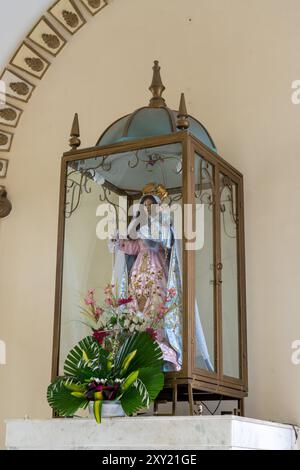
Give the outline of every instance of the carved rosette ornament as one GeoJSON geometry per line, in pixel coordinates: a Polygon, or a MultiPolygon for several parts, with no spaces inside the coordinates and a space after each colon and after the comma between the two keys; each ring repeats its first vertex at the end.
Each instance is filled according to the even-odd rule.
{"type": "Polygon", "coordinates": [[[7,145],[8,141],[8,136],[4,134],[1,134],[0,132],[0,146],[4,146],[7,145]]]}
{"type": "Polygon", "coordinates": [[[31,68],[33,71],[38,72],[42,71],[44,69],[44,65],[41,59],[37,58],[27,58],[29,57],[25,58],[25,62],[29,68],[31,68]]]}
{"type": "Polygon", "coordinates": [[[60,40],[59,39],[56,35],[43,33],[45,34],[42,34],[42,38],[45,43],[48,47],[52,49],[56,49],[59,48],[60,44],[60,40]]]}
{"type": "Polygon", "coordinates": [[[4,109],[0,109],[0,117],[3,119],[7,121],[13,121],[17,118],[17,114],[16,111],[10,108],[6,108],[4,109]]]}
{"type": "Polygon", "coordinates": [[[4,186],[0,186],[0,218],[4,218],[8,216],[10,213],[12,209],[12,205],[10,201],[8,200],[7,196],[7,192],[4,186]]]}
{"type": "Polygon", "coordinates": [[[65,21],[67,25],[73,28],[75,28],[77,27],[79,23],[79,19],[77,15],[75,13],[65,10],[63,10],[62,14],[65,21]]]}
{"type": "Polygon", "coordinates": [[[22,82],[12,82],[14,83],[10,83],[9,86],[15,93],[21,96],[26,96],[30,92],[30,88],[29,87],[26,83],[22,82]]]}

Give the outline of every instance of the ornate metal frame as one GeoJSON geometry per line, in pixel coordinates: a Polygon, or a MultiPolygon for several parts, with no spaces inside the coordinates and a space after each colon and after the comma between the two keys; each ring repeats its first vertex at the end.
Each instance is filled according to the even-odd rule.
{"type": "MultiPolygon", "coordinates": [[[[63,155],[61,166],[61,181],[60,200],[55,311],[52,378],[58,373],[60,334],[64,243],[66,189],[72,190],[72,186],[68,188],[67,177],[68,164],[72,164],[75,172],[81,160],[88,158],[102,157],[100,164],[104,165],[108,156],[122,152],[137,151],[142,148],[151,148],[167,144],[178,143],[182,144],[182,170],[183,174],[182,195],[182,204],[193,203],[195,212],[195,199],[205,199],[205,187],[195,187],[194,163],[195,155],[199,155],[214,168],[213,175],[209,175],[209,183],[214,189],[214,197],[207,200],[213,212],[214,228],[214,297],[215,311],[214,315],[215,355],[216,370],[214,373],[196,368],[194,361],[194,323],[195,283],[190,281],[195,278],[195,252],[183,250],[183,271],[185,275],[183,281],[183,363],[182,371],[167,373],[165,377],[165,388],[159,399],[173,399],[173,413],[176,413],[176,404],[178,400],[188,399],[192,415],[194,411],[194,400],[199,399],[237,399],[239,403],[239,413],[243,413],[243,399],[247,394],[247,361],[246,316],[245,262],[243,196],[243,178],[240,173],[186,130],[169,135],[154,137],[103,147],[80,149],[76,147],[63,155]],[[237,228],[238,270],[239,338],[240,378],[224,376],[223,369],[222,344],[222,264],[220,240],[221,208],[221,194],[225,187],[231,189],[233,182],[236,186],[237,215],[232,211],[237,228]],[[222,181],[223,174],[229,179],[222,181]]],[[[88,168],[83,171],[81,184],[79,191],[89,191],[89,182],[93,176],[88,168]]],[[[105,188],[102,197],[106,199],[109,195],[109,188],[105,188]]],[[[208,178],[207,171],[204,166],[201,170],[208,178]]],[[[76,209],[77,199],[71,211],[76,209]]]]}

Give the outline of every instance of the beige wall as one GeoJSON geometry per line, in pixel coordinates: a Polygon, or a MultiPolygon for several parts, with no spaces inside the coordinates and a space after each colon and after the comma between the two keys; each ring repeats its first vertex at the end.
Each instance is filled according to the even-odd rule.
{"type": "Polygon", "coordinates": [[[0,412],[1,434],[3,439],[3,418],[29,416],[33,418],[44,418],[51,415],[44,396],[50,375],[55,276],[55,266],[60,155],[66,148],[73,112],[78,111],[80,116],[83,146],[93,145],[104,128],[119,116],[147,103],[152,61],[158,57],[163,68],[163,78],[167,87],[166,100],[171,107],[177,107],[180,92],[185,91],[190,113],[202,120],[212,134],[221,154],[245,174],[249,355],[249,379],[250,395],[247,401],[247,415],[274,420],[300,422],[300,367],[291,364],[291,342],[300,337],[299,292],[299,233],[300,107],[291,104],[291,81],[300,78],[299,18],[300,8],[298,0],[158,0],[113,0],[105,10],[77,34],[58,57],[37,89],[27,108],[16,135],[6,184],[14,206],[11,216],[0,223],[0,338],[7,342],[7,365],[0,368],[0,412]]]}

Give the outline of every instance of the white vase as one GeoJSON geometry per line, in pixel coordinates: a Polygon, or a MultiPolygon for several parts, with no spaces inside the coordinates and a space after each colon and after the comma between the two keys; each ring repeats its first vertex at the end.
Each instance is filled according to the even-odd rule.
{"type": "MultiPolygon", "coordinates": [[[[102,419],[103,418],[124,417],[125,415],[121,402],[116,400],[104,400],[102,404],[101,415],[102,419]]],[[[89,404],[89,411],[90,417],[94,417],[93,406],[93,402],[92,400],[89,404]]]]}

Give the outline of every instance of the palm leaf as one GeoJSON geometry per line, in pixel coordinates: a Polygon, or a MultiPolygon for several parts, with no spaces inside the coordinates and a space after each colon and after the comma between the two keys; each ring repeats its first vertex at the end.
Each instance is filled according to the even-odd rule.
{"type": "Polygon", "coordinates": [[[151,400],[150,396],[146,387],[144,383],[138,378],[132,385],[123,395],[120,400],[123,408],[126,414],[129,415],[136,412],[141,409],[149,407],[151,400]]]}
{"type": "Polygon", "coordinates": [[[120,400],[124,411],[127,415],[130,415],[135,412],[144,407],[142,397],[138,389],[137,388],[132,386],[126,391],[120,400]]]}
{"type": "Polygon", "coordinates": [[[66,376],[72,376],[84,381],[92,376],[101,377],[106,375],[106,366],[108,353],[89,335],[72,348],[67,357],[64,367],[64,372],[66,376]]]}
{"type": "Polygon", "coordinates": [[[139,371],[134,371],[127,377],[121,387],[121,392],[122,392],[118,399],[120,399],[124,394],[134,383],[137,379],[139,374],[139,371]]]}
{"type": "Polygon", "coordinates": [[[164,384],[164,375],[160,368],[155,367],[149,368],[143,368],[139,369],[139,379],[143,382],[146,387],[151,400],[155,400],[158,395],[163,388],[164,384]]]}
{"type": "Polygon", "coordinates": [[[135,351],[130,352],[125,358],[122,364],[122,375],[124,375],[127,370],[129,366],[131,361],[132,361],[135,356],[137,352],[137,350],[133,350],[135,351]]]}
{"type": "Polygon", "coordinates": [[[122,365],[128,355],[134,351],[137,350],[136,354],[130,363],[128,368],[125,374],[131,373],[132,371],[147,367],[159,367],[162,369],[163,364],[162,353],[160,346],[152,340],[148,333],[145,332],[141,333],[137,333],[128,338],[117,353],[115,361],[115,370],[121,374],[122,369],[122,365]]]}
{"type": "Polygon", "coordinates": [[[81,397],[76,397],[71,393],[75,393],[67,389],[65,385],[66,379],[65,377],[59,377],[56,381],[49,385],[47,392],[47,399],[50,406],[61,416],[73,416],[79,408],[85,408],[88,404],[88,399],[81,397]]]}
{"type": "Polygon", "coordinates": [[[137,389],[141,397],[142,403],[143,401],[143,406],[148,408],[150,405],[150,397],[147,389],[144,383],[138,378],[136,381],[132,386],[137,389]]]}

